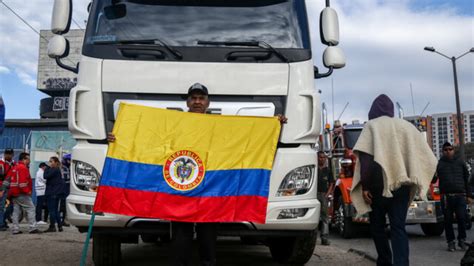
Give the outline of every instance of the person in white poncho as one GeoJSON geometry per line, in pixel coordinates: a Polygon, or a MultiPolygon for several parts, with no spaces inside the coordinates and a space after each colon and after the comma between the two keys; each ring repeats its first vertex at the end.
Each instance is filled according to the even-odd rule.
{"type": "Polygon", "coordinates": [[[409,243],[407,234],[405,230],[405,222],[409,204],[417,192],[424,200],[436,167],[436,159],[423,136],[413,125],[402,119],[394,118],[394,108],[393,103],[388,96],[382,94],[375,99],[369,112],[369,120],[365,126],[354,148],[357,159],[351,194],[351,198],[359,216],[369,212],[371,233],[378,253],[377,265],[409,265],[409,243]],[[391,248],[385,230],[387,214],[390,220],[391,240],[391,248]]]}

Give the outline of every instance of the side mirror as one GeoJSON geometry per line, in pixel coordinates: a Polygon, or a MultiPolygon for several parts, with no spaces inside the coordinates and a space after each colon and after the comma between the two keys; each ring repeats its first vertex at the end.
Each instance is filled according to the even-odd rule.
{"type": "Polygon", "coordinates": [[[344,67],[346,62],[345,57],[343,51],[338,47],[334,46],[330,46],[325,49],[325,50],[323,54],[323,61],[324,65],[328,68],[332,68],[336,69],[344,67]]]}
{"type": "Polygon", "coordinates": [[[126,16],[126,5],[124,4],[112,4],[112,5],[104,7],[104,13],[106,18],[110,20],[118,19],[122,18],[126,16]]]}
{"type": "Polygon", "coordinates": [[[51,24],[51,31],[55,34],[64,34],[68,32],[70,27],[72,15],[72,0],[55,0],[54,4],[52,17],[51,24]]]}
{"type": "Polygon", "coordinates": [[[65,37],[60,35],[55,35],[49,40],[47,50],[48,56],[52,58],[63,58],[67,56],[69,52],[69,44],[65,37]]]}
{"type": "Polygon", "coordinates": [[[338,16],[336,11],[330,7],[325,7],[321,13],[320,18],[320,28],[321,42],[326,45],[331,46],[336,46],[339,42],[339,29],[338,16]]]}
{"type": "Polygon", "coordinates": [[[50,40],[49,39],[47,52],[49,57],[54,58],[58,66],[62,68],[77,74],[79,69],[78,68],[79,64],[76,65],[76,67],[73,67],[63,64],[60,59],[68,56],[69,52],[69,43],[65,37],[61,35],[55,35],[50,40]]]}

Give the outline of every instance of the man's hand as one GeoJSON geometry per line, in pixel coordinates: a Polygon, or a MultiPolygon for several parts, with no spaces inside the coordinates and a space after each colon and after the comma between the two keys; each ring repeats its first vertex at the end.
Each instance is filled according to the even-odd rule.
{"type": "Polygon", "coordinates": [[[279,121],[280,121],[281,124],[286,124],[288,120],[288,118],[281,114],[278,114],[277,116],[279,121]]]}
{"type": "Polygon", "coordinates": [[[363,198],[366,203],[370,205],[372,204],[372,196],[370,192],[368,191],[364,191],[362,192],[363,194],[363,198]]]}
{"type": "Polygon", "coordinates": [[[110,142],[114,142],[116,140],[115,135],[111,132],[110,131],[107,135],[107,141],[110,142]]]}
{"type": "Polygon", "coordinates": [[[468,204],[472,204],[474,201],[474,199],[469,197],[467,197],[467,202],[468,204]]]}
{"type": "Polygon", "coordinates": [[[0,197],[2,197],[4,193],[3,189],[1,192],[0,190],[0,197]]]}

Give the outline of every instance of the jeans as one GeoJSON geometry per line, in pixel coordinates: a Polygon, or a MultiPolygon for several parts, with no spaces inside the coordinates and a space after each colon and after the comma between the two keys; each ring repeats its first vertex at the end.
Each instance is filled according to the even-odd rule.
{"type": "Polygon", "coordinates": [[[453,216],[454,212],[456,215],[458,227],[458,240],[465,241],[466,239],[466,208],[467,210],[466,195],[457,195],[451,196],[447,195],[443,195],[441,202],[441,205],[444,213],[445,225],[445,231],[446,239],[448,243],[454,241],[455,237],[453,227],[454,220],[453,216]]]}
{"type": "Polygon", "coordinates": [[[55,223],[56,225],[57,223],[58,227],[61,227],[61,223],[59,213],[59,204],[60,196],[58,195],[49,195],[45,198],[47,198],[47,204],[49,212],[50,218],[50,227],[55,227],[55,223]]]}
{"type": "Polygon", "coordinates": [[[5,218],[5,208],[6,200],[8,192],[8,190],[5,190],[3,194],[0,198],[0,228],[2,228],[6,227],[5,218]]]}
{"type": "MultiPolygon", "coordinates": [[[[184,266],[187,265],[195,265],[190,263],[192,255],[192,242],[194,234],[194,223],[180,222],[172,222],[172,235],[173,239],[172,245],[174,252],[174,259],[175,257],[174,265],[184,266]]],[[[196,229],[201,265],[211,266],[212,265],[216,265],[216,257],[217,223],[196,223],[196,229]]]]}
{"type": "MultiPolygon", "coordinates": [[[[36,221],[38,222],[43,220],[43,210],[46,208],[44,208],[46,196],[42,195],[44,196],[37,196],[36,211],[36,221]]],[[[46,215],[44,218],[44,221],[48,220],[47,219],[46,215]]]]}
{"type": "Polygon", "coordinates": [[[36,227],[35,212],[35,207],[32,200],[31,195],[19,195],[21,196],[13,197],[12,200],[14,208],[14,209],[12,217],[13,223],[13,229],[12,227],[13,232],[18,232],[20,228],[19,227],[19,218],[22,211],[23,210],[27,211],[26,212],[26,218],[28,222],[29,226],[29,230],[30,232],[38,228],[36,227]]]}
{"type": "Polygon", "coordinates": [[[372,210],[369,214],[370,220],[370,229],[376,248],[378,254],[377,265],[409,265],[409,242],[407,234],[405,230],[405,224],[408,208],[410,191],[410,187],[406,186],[402,186],[402,187],[392,192],[393,196],[392,198],[386,198],[381,195],[373,194],[372,203],[372,210]],[[391,248],[385,231],[386,219],[387,213],[388,215],[390,224],[391,248]]]}
{"type": "Polygon", "coordinates": [[[320,215],[321,235],[321,239],[327,239],[329,234],[329,227],[328,208],[328,203],[325,192],[319,192],[318,191],[317,196],[318,201],[320,201],[321,205],[320,215]]]}

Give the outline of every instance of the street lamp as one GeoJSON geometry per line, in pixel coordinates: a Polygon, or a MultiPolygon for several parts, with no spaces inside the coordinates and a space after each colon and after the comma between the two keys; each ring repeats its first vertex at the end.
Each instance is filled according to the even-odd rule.
{"type": "Polygon", "coordinates": [[[474,47],[473,47],[468,51],[457,57],[449,57],[442,53],[437,51],[434,47],[424,47],[424,50],[436,53],[448,59],[452,62],[454,79],[455,92],[456,102],[456,106],[458,125],[459,150],[462,160],[466,159],[465,158],[464,147],[464,134],[463,119],[461,116],[460,103],[459,99],[458,86],[457,74],[456,65],[456,60],[464,56],[469,53],[473,53],[474,51],[474,47]]]}

